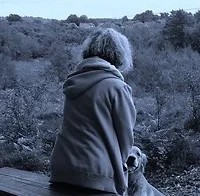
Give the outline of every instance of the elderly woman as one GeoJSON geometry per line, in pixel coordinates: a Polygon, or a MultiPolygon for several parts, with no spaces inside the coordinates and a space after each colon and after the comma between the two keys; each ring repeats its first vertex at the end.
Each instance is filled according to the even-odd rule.
{"type": "Polygon", "coordinates": [[[51,175],[50,182],[55,183],[61,182],[68,188],[73,189],[82,193],[93,194],[104,194],[123,195],[127,188],[127,181],[126,172],[127,174],[126,162],[133,143],[133,131],[136,115],[135,109],[132,98],[132,90],[124,81],[124,79],[120,71],[126,71],[132,67],[132,54],[130,45],[127,38],[115,30],[109,28],[107,29],[99,29],[92,33],[84,43],[82,54],[83,59],[77,66],[77,71],[68,76],[64,86],[65,101],[64,110],[64,117],[62,129],[59,133],[51,156],[51,175]]]}

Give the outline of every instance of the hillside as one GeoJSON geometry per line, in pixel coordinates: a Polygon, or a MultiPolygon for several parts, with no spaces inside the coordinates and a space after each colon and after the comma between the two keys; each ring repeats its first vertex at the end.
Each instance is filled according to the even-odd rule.
{"type": "Polygon", "coordinates": [[[133,19],[124,18],[115,20],[107,19],[88,19],[83,22],[90,25],[80,25],[83,21],[75,16],[76,21],[64,20],[47,20],[40,18],[17,17],[13,14],[7,18],[1,18],[0,23],[0,140],[0,167],[8,166],[48,174],[49,157],[52,150],[57,132],[61,129],[63,114],[63,99],[62,86],[68,74],[74,70],[81,57],[80,52],[83,41],[96,27],[112,27],[126,35],[130,41],[134,51],[133,55],[134,69],[124,76],[126,81],[133,88],[133,98],[137,112],[137,120],[135,128],[135,144],[141,148],[147,155],[149,160],[146,170],[147,179],[156,187],[172,195],[199,195],[200,187],[199,175],[200,149],[200,52],[199,44],[200,30],[200,11],[192,15],[180,9],[167,15],[158,17],[149,12],[145,12],[133,19]]]}
{"type": "Polygon", "coordinates": [[[199,196],[200,194],[200,168],[199,166],[197,167],[191,167],[184,171],[180,173],[169,174],[167,175],[163,175],[163,173],[157,174],[159,173],[155,173],[154,176],[149,179],[150,182],[162,191],[164,192],[162,193],[168,193],[165,195],[174,196],[199,196]]]}

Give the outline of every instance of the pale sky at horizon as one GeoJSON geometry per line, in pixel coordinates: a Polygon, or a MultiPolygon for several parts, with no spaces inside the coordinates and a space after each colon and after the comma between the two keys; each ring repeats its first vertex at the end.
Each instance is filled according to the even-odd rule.
{"type": "Polygon", "coordinates": [[[169,12],[173,10],[183,9],[185,11],[194,13],[200,10],[200,0],[169,0],[165,1],[157,0],[137,0],[135,3],[134,0],[125,0],[121,1],[113,0],[97,0],[99,1],[91,0],[0,0],[0,16],[7,16],[10,14],[17,14],[21,16],[29,16],[46,18],[55,19],[65,19],[71,14],[75,14],[78,16],[82,15],[86,15],[90,18],[120,18],[126,15],[129,18],[133,18],[137,14],[139,14],[147,10],[153,10],[154,14],[158,14],[162,12],[169,12]]]}

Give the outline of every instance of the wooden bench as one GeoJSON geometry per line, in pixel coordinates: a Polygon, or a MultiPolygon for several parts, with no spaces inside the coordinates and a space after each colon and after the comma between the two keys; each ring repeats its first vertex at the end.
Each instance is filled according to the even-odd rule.
{"type": "MultiPolygon", "coordinates": [[[[93,196],[97,195],[97,194],[86,194],[70,190],[64,190],[60,188],[56,187],[52,187],[48,181],[49,177],[46,176],[41,174],[16,169],[7,167],[2,167],[4,168],[0,168],[0,196],[52,196],[81,196],[85,195],[84,196],[88,195],[93,196]]],[[[105,196],[105,194],[98,194],[98,195],[99,196],[105,196]]],[[[108,195],[113,196],[113,193],[108,195]]]]}
{"type": "Polygon", "coordinates": [[[24,196],[54,196],[69,195],[69,194],[62,190],[56,190],[51,187],[48,181],[48,177],[44,175],[26,171],[11,168],[5,167],[4,168],[0,168],[0,195],[3,196],[11,195],[24,196]]]}

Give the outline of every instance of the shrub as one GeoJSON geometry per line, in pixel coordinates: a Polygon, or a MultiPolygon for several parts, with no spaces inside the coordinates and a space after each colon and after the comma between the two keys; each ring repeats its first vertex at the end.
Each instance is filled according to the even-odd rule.
{"type": "Polygon", "coordinates": [[[185,121],[187,122],[184,123],[184,127],[186,130],[190,130],[190,129],[195,131],[200,132],[200,116],[196,117],[198,118],[191,118],[185,121]]]}
{"type": "Polygon", "coordinates": [[[161,171],[169,174],[172,172],[180,172],[188,168],[192,165],[198,165],[200,159],[200,155],[199,153],[200,149],[200,145],[198,140],[199,134],[194,132],[177,129],[169,129],[167,130],[161,130],[158,132],[141,133],[136,135],[136,143],[146,154],[148,158],[148,162],[146,171],[149,176],[156,172],[161,171]]]}
{"type": "Polygon", "coordinates": [[[20,16],[16,14],[11,14],[5,18],[10,22],[19,22],[17,21],[21,22],[22,20],[21,16],[20,16]]]}
{"type": "MultiPolygon", "coordinates": [[[[34,137],[36,140],[35,136],[37,135],[37,123],[36,119],[37,113],[37,108],[41,102],[42,96],[44,95],[45,89],[45,84],[43,85],[37,86],[39,85],[32,86],[22,81],[15,85],[17,85],[14,90],[10,91],[10,92],[6,97],[6,112],[4,112],[4,120],[2,128],[3,130],[2,134],[7,138],[7,140],[14,142],[17,142],[18,139],[22,137],[26,138],[27,137],[34,137]]],[[[33,145],[34,147],[34,143],[29,146],[31,149],[33,145]]]]}
{"type": "Polygon", "coordinates": [[[140,14],[137,14],[133,19],[133,20],[137,20],[144,23],[146,22],[155,21],[159,19],[159,16],[154,14],[153,13],[151,10],[148,10],[140,14]]]}
{"type": "Polygon", "coordinates": [[[173,139],[166,154],[167,159],[166,160],[166,168],[172,169],[173,167],[175,172],[176,171],[186,169],[191,165],[194,165],[199,163],[200,159],[199,151],[200,147],[200,145],[198,145],[197,141],[193,141],[190,139],[182,135],[178,135],[177,137],[173,139]]]}
{"type": "Polygon", "coordinates": [[[52,74],[57,76],[59,81],[60,82],[64,82],[67,77],[67,76],[74,67],[74,65],[72,61],[72,56],[70,48],[65,46],[63,42],[55,42],[52,46],[50,50],[51,50],[50,54],[51,54],[50,60],[51,64],[50,71],[52,74]]]}
{"type": "Polygon", "coordinates": [[[68,16],[67,21],[67,22],[71,23],[75,23],[78,27],[80,23],[80,21],[79,17],[75,14],[72,14],[68,16]]]}
{"type": "Polygon", "coordinates": [[[12,88],[15,87],[16,81],[16,77],[14,64],[11,62],[10,58],[4,55],[3,56],[0,52],[0,89],[5,90],[8,88],[12,88]]]}
{"type": "Polygon", "coordinates": [[[30,151],[24,150],[20,151],[16,149],[12,143],[5,143],[3,147],[8,150],[0,150],[0,167],[11,167],[25,170],[30,171],[43,171],[43,172],[47,171],[49,166],[48,157],[44,156],[40,151],[30,151]],[[8,153],[9,151],[10,148],[10,153],[8,153]],[[11,151],[12,148],[12,153],[11,151]]]}

